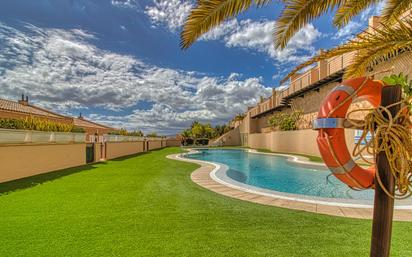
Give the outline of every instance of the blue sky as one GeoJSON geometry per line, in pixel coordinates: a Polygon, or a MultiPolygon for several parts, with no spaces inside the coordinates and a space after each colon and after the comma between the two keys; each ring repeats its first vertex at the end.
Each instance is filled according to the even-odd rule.
{"type": "Polygon", "coordinates": [[[117,127],[169,134],[177,133],[195,120],[217,124],[225,123],[237,113],[245,112],[247,106],[253,106],[260,96],[268,96],[273,87],[278,87],[279,80],[296,65],[313,55],[321,48],[329,48],[343,42],[367,26],[368,17],[378,12],[380,6],[371,7],[341,30],[337,30],[331,26],[331,15],[326,15],[301,30],[291,41],[286,49],[281,51],[273,48],[272,37],[274,21],[282,9],[280,4],[274,3],[265,8],[258,9],[254,8],[238,17],[227,22],[204,36],[189,49],[184,51],[179,49],[179,35],[184,20],[194,3],[189,0],[2,0],[0,6],[0,98],[17,99],[21,93],[27,94],[33,103],[65,114],[77,116],[81,112],[88,118],[117,127]]]}

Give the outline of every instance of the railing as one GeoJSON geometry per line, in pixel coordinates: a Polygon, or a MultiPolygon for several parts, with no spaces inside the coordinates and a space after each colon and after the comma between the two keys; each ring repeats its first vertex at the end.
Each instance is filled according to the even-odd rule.
{"type": "Polygon", "coordinates": [[[356,53],[352,52],[353,53],[348,53],[329,59],[325,61],[319,65],[309,70],[302,74],[298,77],[291,81],[290,86],[286,89],[282,91],[278,91],[266,100],[258,104],[254,107],[249,110],[251,117],[254,117],[268,110],[276,107],[281,105],[282,99],[313,84],[320,80],[341,70],[349,66],[354,58],[356,53]]]}
{"type": "Polygon", "coordinates": [[[31,131],[29,130],[5,129],[0,129],[0,144],[13,144],[36,143],[82,143],[86,141],[86,135],[83,133],[56,132],[31,131]]]}
{"type": "MultiPolygon", "coordinates": [[[[100,140],[102,137],[102,141],[98,141],[101,142],[130,142],[145,141],[143,140],[150,141],[160,141],[165,140],[164,138],[154,137],[143,137],[131,136],[113,135],[105,135],[98,139],[100,140]]],[[[92,136],[90,138],[94,139],[92,137],[92,136]]]]}
{"type": "Polygon", "coordinates": [[[140,141],[144,141],[144,137],[129,136],[115,135],[104,135],[103,137],[103,141],[106,142],[127,142],[140,141]]]}

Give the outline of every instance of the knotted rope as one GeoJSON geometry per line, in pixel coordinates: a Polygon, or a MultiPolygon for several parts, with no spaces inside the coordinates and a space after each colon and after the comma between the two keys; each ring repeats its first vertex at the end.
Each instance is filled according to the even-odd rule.
{"type": "MultiPolygon", "coordinates": [[[[390,170],[395,182],[395,194],[392,194],[383,184],[380,177],[379,170],[376,169],[376,179],[383,190],[387,195],[395,199],[403,199],[412,195],[412,124],[410,107],[412,102],[412,96],[399,102],[386,107],[380,106],[376,108],[366,108],[353,110],[348,113],[346,119],[352,126],[357,128],[362,129],[362,133],[353,150],[353,156],[359,157],[367,163],[372,165],[376,164],[366,158],[365,154],[373,155],[375,160],[378,153],[383,152],[386,154],[390,166],[390,170]],[[352,119],[349,117],[357,112],[368,112],[363,121],[352,119]],[[400,110],[394,117],[388,109],[397,105],[401,105],[400,110]],[[367,138],[370,134],[370,139],[367,138]]],[[[357,93],[366,83],[367,77],[357,90],[334,109],[337,109],[346,102],[355,97],[357,93]]]]}
{"type": "Polygon", "coordinates": [[[365,157],[365,153],[372,155],[376,158],[377,154],[381,152],[385,152],[390,166],[390,170],[395,182],[395,194],[390,193],[388,189],[383,186],[378,169],[376,169],[376,177],[378,182],[385,193],[392,198],[401,199],[406,198],[412,195],[412,133],[411,129],[412,125],[409,107],[402,102],[398,102],[386,107],[380,106],[375,109],[360,109],[349,112],[347,120],[355,126],[363,129],[362,133],[359,140],[356,144],[353,150],[353,156],[358,156],[368,164],[375,164],[365,157]],[[352,113],[370,111],[361,122],[350,119],[352,113]],[[401,109],[394,117],[388,109],[396,105],[402,105],[401,109]],[[370,134],[370,139],[367,138],[370,134]]]}

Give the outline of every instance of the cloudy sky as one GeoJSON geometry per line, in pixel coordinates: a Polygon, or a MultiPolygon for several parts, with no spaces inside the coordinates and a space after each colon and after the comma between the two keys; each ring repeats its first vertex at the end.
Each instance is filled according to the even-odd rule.
{"type": "Polygon", "coordinates": [[[112,126],[168,134],[179,132],[194,120],[216,124],[222,124],[256,103],[260,96],[268,96],[273,87],[279,87],[278,81],[293,67],[313,55],[321,48],[330,48],[348,39],[366,26],[368,17],[379,10],[379,5],[370,8],[338,32],[331,24],[331,15],[326,15],[303,29],[291,40],[287,48],[281,51],[272,46],[273,21],[280,13],[282,6],[275,3],[263,9],[254,8],[242,15],[227,22],[205,35],[189,49],[184,51],[179,49],[179,34],[186,17],[194,1],[188,0],[2,0],[0,4],[0,98],[16,100],[23,93],[28,94],[32,103],[69,115],[77,116],[80,112],[86,117],[112,126]]]}

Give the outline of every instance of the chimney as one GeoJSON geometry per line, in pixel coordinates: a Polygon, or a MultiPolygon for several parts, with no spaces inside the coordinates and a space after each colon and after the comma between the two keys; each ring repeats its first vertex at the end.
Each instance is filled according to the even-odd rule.
{"type": "Polygon", "coordinates": [[[21,96],[21,100],[18,101],[18,103],[24,105],[28,105],[28,96],[26,96],[26,99],[23,93],[21,96]]]}

